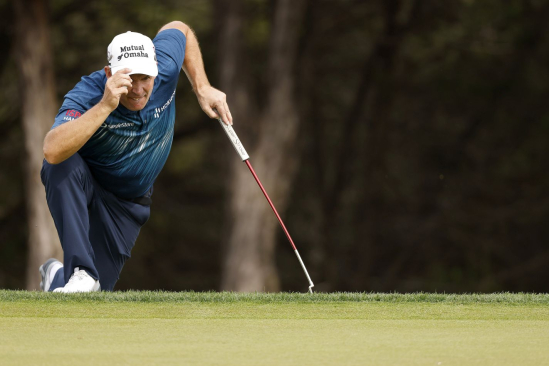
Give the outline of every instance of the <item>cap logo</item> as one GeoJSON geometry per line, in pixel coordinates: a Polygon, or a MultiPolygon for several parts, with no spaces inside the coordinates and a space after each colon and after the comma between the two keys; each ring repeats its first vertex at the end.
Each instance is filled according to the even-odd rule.
{"type": "Polygon", "coordinates": [[[129,46],[120,47],[120,52],[121,52],[117,59],[119,62],[122,58],[139,57],[143,57],[147,58],[149,57],[147,53],[143,52],[145,49],[143,45],[138,46],[133,45],[129,46]],[[139,52],[128,52],[130,51],[141,51],[139,52]]]}

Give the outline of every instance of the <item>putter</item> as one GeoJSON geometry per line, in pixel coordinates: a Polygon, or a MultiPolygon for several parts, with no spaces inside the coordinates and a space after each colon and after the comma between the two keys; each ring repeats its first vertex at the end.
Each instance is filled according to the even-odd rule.
{"type": "Polygon", "coordinates": [[[263,186],[249,161],[249,156],[240,141],[231,125],[225,124],[219,117],[218,120],[230,141],[244,163],[245,162],[260,188],[277,218],[293,249],[300,263],[309,283],[308,291],[312,294],[314,285],[295,245],[292,239],[281,218],[263,186]]]}

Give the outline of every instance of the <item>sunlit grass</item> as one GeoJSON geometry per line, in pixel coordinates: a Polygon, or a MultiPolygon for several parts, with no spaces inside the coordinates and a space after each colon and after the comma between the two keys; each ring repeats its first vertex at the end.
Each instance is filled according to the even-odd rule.
{"type": "Polygon", "coordinates": [[[169,292],[151,291],[106,292],[83,294],[65,294],[0,290],[0,365],[50,364],[55,365],[100,365],[104,364],[159,365],[175,364],[196,365],[435,365],[540,365],[549,362],[549,294],[469,294],[325,293],[314,294],[296,293],[169,292]]]}

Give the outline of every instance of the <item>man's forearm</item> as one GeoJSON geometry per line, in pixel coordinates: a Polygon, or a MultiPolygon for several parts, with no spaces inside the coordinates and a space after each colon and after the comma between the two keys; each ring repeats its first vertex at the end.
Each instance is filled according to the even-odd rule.
{"type": "Polygon", "coordinates": [[[197,39],[192,29],[188,28],[186,35],[186,50],[183,68],[187,76],[198,99],[200,105],[206,114],[212,118],[221,118],[225,124],[232,124],[232,117],[226,101],[226,95],[222,92],[212,87],[207,78],[202,57],[197,39]]]}
{"type": "Polygon", "coordinates": [[[57,164],[62,162],[70,157],[75,153],[88,141],[110,114],[112,110],[100,102],[77,119],[65,123],[48,132],[44,141],[44,155],[46,160],[52,164],[57,164]]]}
{"type": "Polygon", "coordinates": [[[186,39],[185,57],[182,67],[190,82],[201,107],[210,118],[220,118],[227,124],[232,124],[232,117],[226,101],[226,95],[222,92],[212,87],[207,78],[197,38],[191,28],[178,20],[167,24],[161,28],[159,32],[168,29],[178,29],[185,35],[186,39]]]}
{"type": "Polygon", "coordinates": [[[186,35],[186,42],[185,57],[183,65],[183,69],[192,86],[194,92],[198,94],[201,88],[208,86],[211,86],[207,78],[198,41],[192,29],[188,28],[186,35]]]}

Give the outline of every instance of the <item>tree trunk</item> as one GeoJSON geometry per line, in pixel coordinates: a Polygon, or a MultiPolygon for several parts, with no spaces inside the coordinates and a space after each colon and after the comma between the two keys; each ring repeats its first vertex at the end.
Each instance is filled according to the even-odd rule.
{"type": "MultiPolygon", "coordinates": [[[[298,128],[300,123],[294,89],[295,68],[300,30],[305,8],[304,1],[281,0],[276,3],[270,43],[268,74],[270,78],[267,90],[267,104],[258,121],[259,131],[255,148],[249,150],[253,166],[279,212],[285,212],[290,186],[298,164],[299,155],[296,147],[298,128]]],[[[275,264],[274,252],[276,235],[281,233],[276,218],[246,166],[240,162],[235,162],[232,166],[228,215],[231,223],[228,234],[227,250],[224,261],[222,289],[234,291],[278,291],[280,287],[275,264]]],[[[237,111],[237,115],[244,114],[244,111],[237,111]]]]}
{"type": "Polygon", "coordinates": [[[45,191],[40,179],[40,174],[43,158],[43,138],[53,123],[57,107],[53,77],[53,69],[46,0],[21,0],[15,2],[17,41],[15,45],[16,58],[20,74],[20,85],[22,105],[22,119],[25,143],[26,158],[25,165],[26,196],[29,231],[27,274],[26,286],[28,290],[34,290],[39,288],[40,278],[38,272],[39,265],[50,257],[62,258],[62,252],[58,237],[45,197],[45,191]]]}

